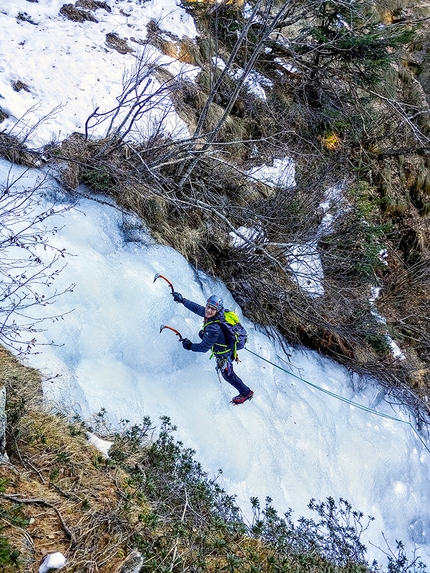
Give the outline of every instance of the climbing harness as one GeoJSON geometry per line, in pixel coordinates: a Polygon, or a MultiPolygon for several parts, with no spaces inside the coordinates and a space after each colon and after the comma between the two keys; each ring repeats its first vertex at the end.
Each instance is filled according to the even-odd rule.
{"type": "MultiPolygon", "coordinates": [[[[218,355],[215,355],[216,357],[216,364],[215,368],[220,384],[222,384],[220,373],[228,364],[228,357],[218,357],[218,355]]],[[[212,352],[210,359],[215,354],[212,352]]]]}
{"type": "Polygon", "coordinates": [[[213,356],[217,357],[230,354],[232,355],[232,359],[238,363],[240,362],[238,351],[244,348],[247,341],[248,334],[244,328],[240,323],[238,316],[233,311],[224,310],[218,313],[217,319],[205,321],[202,328],[203,332],[209,325],[219,323],[228,343],[229,344],[216,343],[216,346],[223,349],[215,352],[213,346],[211,351],[210,360],[213,356]]]}
{"type": "Polygon", "coordinates": [[[410,422],[378,411],[350,400],[335,393],[319,386],[299,376],[272,362],[247,348],[244,349],[250,353],[277,368],[310,386],[341,401],[349,404],[355,407],[386,419],[388,419],[402,423],[410,426],[413,431],[417,436],[427,451],[430,453],[430,449],[424,441],[418,432],[410,422]]]}

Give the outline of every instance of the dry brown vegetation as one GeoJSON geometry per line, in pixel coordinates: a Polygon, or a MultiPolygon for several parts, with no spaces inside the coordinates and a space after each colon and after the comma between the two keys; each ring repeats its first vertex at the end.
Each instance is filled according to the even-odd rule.
{"type": "Polygon", "coordinates": [[[17,571],[36,572],[44,556],[48,553],[60,551],[67,557],[70,571],[115,572],[133,548],[132,538],[144,529],[141,517],[149,512],[149,503],[128,486],[126,473],[118,467],[110,467],[105,457],[88,443],[84,429],[79,423],[70,423],[65,417],[49,413],[42,403],[40,374],[22,365],[5,350],[0,347],[0,379],[7,391],[7,410],[8,420],[7,449],[11,463],[0,465],[0,480],[7,484],[4,492],[0,494],[3,509],[7,511],[20,506],[21,525],[16,525],[1,518],[2,532],[8,539],[11,547],[19,551],[18,568],[12,564],[3,571],[17,571]]]}

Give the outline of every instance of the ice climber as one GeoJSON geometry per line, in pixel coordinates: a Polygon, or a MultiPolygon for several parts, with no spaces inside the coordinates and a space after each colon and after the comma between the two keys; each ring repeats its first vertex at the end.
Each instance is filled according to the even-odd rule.
{"type": "Polygon", "coordinates": [[[200,305],[183,297],[181,293],[177,292],[171,292],[175,302],[181,303],[190,311],[204,318],[203,326],[199,333],[201,339],[201,343],[193,343],[188,339],[182,339],[183,348],[195,352],[206,352],[211,349],[216,359],[216,370],[221,373],[222,377],[240,393],[232,399],[232,403],[239,405],[252,398],[254,393],[248,386],[246,386],[233,370],[233,354],[230,348],[225,334],[222,328],[218,314],[223,311],[223,302],[222,298],[216,295],[211,295],[208,299],[205,306],[200,305]]]}

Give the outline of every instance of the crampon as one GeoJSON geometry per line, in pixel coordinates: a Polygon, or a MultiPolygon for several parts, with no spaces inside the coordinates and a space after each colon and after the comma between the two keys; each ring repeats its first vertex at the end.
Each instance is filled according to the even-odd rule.
{"type": "Polygon", "coordinates": [[[254,392],[251,390],[248,394],[244,396],[239,394],[239,395],[234,397],[231,401],[231,403],[235,405],[239,405],[243,403],[248,400],[250,400],[253,398],[254,392]]]}

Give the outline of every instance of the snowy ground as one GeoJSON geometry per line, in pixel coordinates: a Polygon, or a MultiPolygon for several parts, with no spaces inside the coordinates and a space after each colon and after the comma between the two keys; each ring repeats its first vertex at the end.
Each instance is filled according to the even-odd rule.
{"type": "MultiPolygon", "coordinates": [[[[220,384],[209,356],[185,352],[174,334],[167,330],[159,332],[160,324],[169,324],[196,342],[201,320],[173,302],[168,286],[162,279],[152,282],[157,272],[167,275],[178,290],[191,299],[202,302],[213,292],[221,294],[229,308],[241,313],[225,286],[194,270],[175,250],[154,244],[132,217],[125,217],[116,209],[83,199],[79,207],[62,215],[56,223],[64,228],[52,238],[52,243],[70,252],[67,267],[56,281],[56,288],[62,289],[75,282],[74,291],[63,295],[55,306],[56,313],[68,313],[63,320],[46,322],[46,333],[38,335],[38,342],[58,344],[41,348],[41,352],[28,360],[45,374],[44,390],[47,397],[87,418],[104,407],[113,423],[126,419],[138,424],[146,415],[156,422],[161,415],[167,415],[178,428],[178,439],[196,450],[198,459],[211,475],[223,469],[222,484],[230,493],[236,493],[245,514],[250,515],[248,499],[256,495],[262,500],[269,494],[280,513],[292,506],[297,517],[307,513],[307,504],[311,497],[322,500],[329,496],[346,498],[356,509],[376,518],[365,538],[384,548],[382,532],[394,547],[394,539],[403,539],[409,552],[417,545],[424,561],[430,564],[430,490],[429,486],[430,454],[407,424],[378,417],[337,400],[305,384],[248,352],[243,351],[237,372],[255,392],[254,400],[239,407],[229,404],[234,392],[225,382],[220,384]]],[[[406,412],[391,408],[383,399],[383,391],[376,385],[352,380],[344,369],[314,352],[290,348],[291,360],[252,324],[244,320],[250,335],[249,349],[266,359],[317,385],[364,405],[405,420],[409,419],[406,412]]],[[[385,563],[384,555],[371,546],[369,556],[385,563]]],[[[4,180],[8,163],[1,161],[0,177],[4,180]]],[[[37,171],[26,174],[29,185],[37,171]]]]}
{"type": "MultiPolygon", "coordinates": [[[[109,2],[112,11],[101,8],[91,13],[99,21],[74,22],[61,15],[62,0],[40,0],[36,3],[20,0],[0,0],[0,27],[2,34],[0,41],[0,108],[10,116],[1,124],[1,128],[18,136],[28,136],[27,145],[37,147],[63,139],[75,131],[84,132],[86,119],[98,106],[101,113],[114,109],[122,91],[124,75],[130,74],[144,49],[140,43],[146,39],[148,22],[155,21],[162,31],[171,31],[178,37],[196,37],[196,30],[192,18],[172,0],[151,0],[143,5],[138,1],[117,0],[109,2]],[[126,41],[131,51],[122,55],[107,43],[107,34],[115,34],[126,41]]],[[[156,49],[144,52],[148,66],[155,61],[175,74],[182,73],[192,78],[198,70],[188,65],[178,63],[174,58],[163,55],[156,49]]],[[[177,137],[188,134],[186,126],[172,109],[164,120],[166,132],[177,137]]],[[[154,120],[161,117],[170,103],[168,95],[163,93],[158,106],[135,127],[144,132],[154,120]]],[[[104,123],[91,130],[92,137],[103,137],[108,123],[104,123]]],[[[146,87],[148,92],[157,90],[159,83],[153,78],[151,85],[146,87]]]]}

